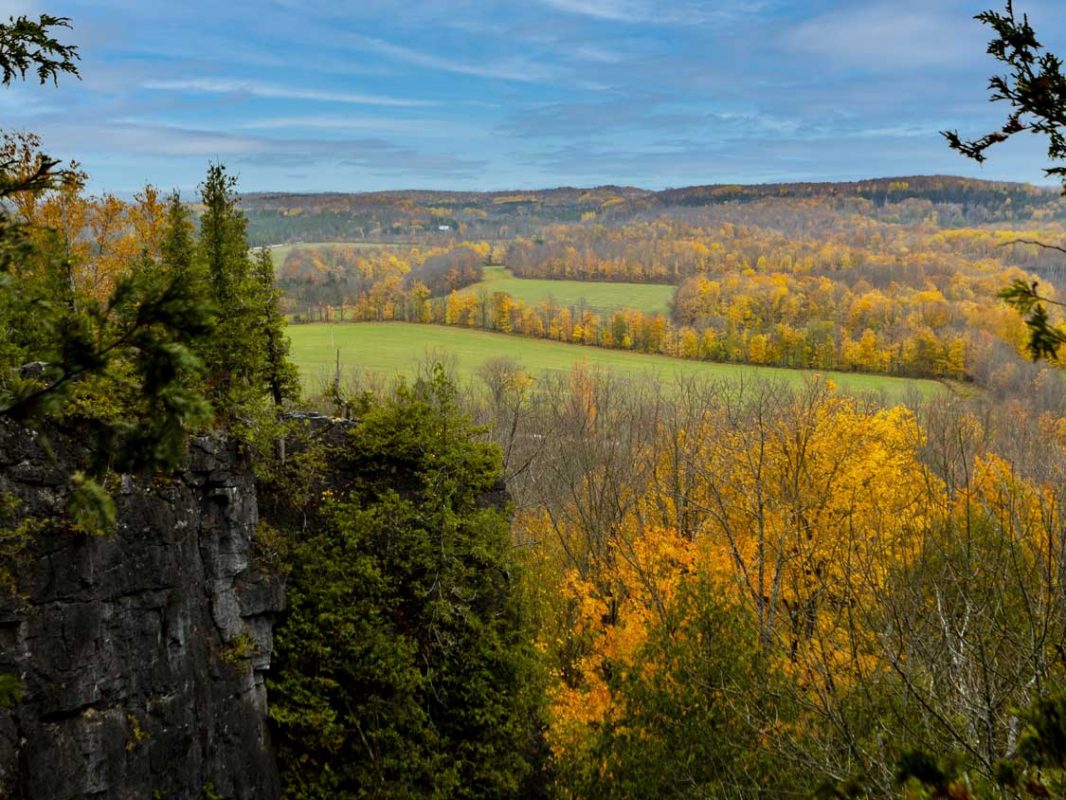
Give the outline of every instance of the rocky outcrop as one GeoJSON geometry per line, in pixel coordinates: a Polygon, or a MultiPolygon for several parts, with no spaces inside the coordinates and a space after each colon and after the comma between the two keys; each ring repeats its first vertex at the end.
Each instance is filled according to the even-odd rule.
{"type": "MultiPolygon", "coordinates": [[[[280,790],[267,727],[264,673],[270,662],[272,617],[282,606],[281,584],[257,574],[250,559],[258,513],[253,475],[233,447],[208,437],[193,441],[187,466],[172,478],[124,479],[114,490],[120,521],[113,534],[93,537],[57,526],[35,535],[18,565],[18,597],[0,587],[0,674],[18,674],[26,691],[20,702],[0,712],[0,798],[19,800],[71,800],[83,798],[275,798],[280,790]]],[[[59,468],[53,467],[36,437],[0,420],[0,495],[20,498],[19,515],[49,520],[61,514],[71,459],[57,442],[59,468]]]]}

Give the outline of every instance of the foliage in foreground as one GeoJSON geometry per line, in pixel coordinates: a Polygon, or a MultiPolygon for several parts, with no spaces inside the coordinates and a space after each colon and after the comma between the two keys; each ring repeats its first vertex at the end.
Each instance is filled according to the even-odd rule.
{"type": "Polygon", "coordinates": [[[0,215],[0,415],[39,430],[58,425],[75,431],[93,458],[72,481],[71,512],[86,529],[107,528],[113,516],[109,498],[100,488],[109,473],[173,468],[183,455],[188,434],[218,423],[248,441],[273,425],[272,409],[297,394],[295,369],[289,364],[273,277],[250,257],[230,181],[221,166],[212,166],[202,189],[206,208],[198,233],[189,212],[176,195],[165,201],[149,186],[129,204],[112,197],[87,197],[83,190],[85,175],[70,171],[54,173],[55,162],[42,153],[36,136],[6,136],[0,145],[4,165],[0,194],[7,203],[0,215]]]}
{"type": "MultiPolygon", "coordinates": [[[[114,523],[114,505],[103,486],[109,472],[172,469],[182,457],[188,433],[212,422],[242,420],[231,430],[249,440],[272,424],[263,411],[269,396],[276,407],[298,393],[294,368],[288,363],[280,313],[268,254],[251,263],[243,214],[236,209],[233,181],[220,165],[212,165],[201,189],[205,210],[197,236],[189,212],[175,193],[168,204],[149,186],[128,204],[112,196],[86,197],[84,173],[45,154],[36,135],[3,133],[0,139],[0,416],[37,430],[62,426],[75,429],[92,462],[70,476],[68,512],[77,529],[100,531],[114,523]]],[[[42,15],[37,22],[23,16],[0,25],[0,81],[4,86],[34,70],[41,84],[57,81],[61,73],[77,76],[78,49],[53,38],[54,28],[71,27],[67,18],[42,15]]]]}

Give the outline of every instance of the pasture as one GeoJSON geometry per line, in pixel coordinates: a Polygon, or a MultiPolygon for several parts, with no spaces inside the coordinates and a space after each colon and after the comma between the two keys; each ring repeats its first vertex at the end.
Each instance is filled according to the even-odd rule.
{"type": "Polygon", "coordinates": [[[396,244],[366,242],[296,242],[269,246],[275,269],[280,269],[291,251],[295,248],[309,247],[314,248],[338,248],[342,247],[360,249],[372,249],[394,247],[396,244]]]}
{"type": "Polygon", "coordinates": [[[526,305],[534,305],[551,298],[560,306],[583,306],[602,315],[619,308],[633,308],[648,314],[668,314],[675,288],[669,285],[611,282],[517,278],[508,268],[501,266],[485,267],[483,280],[462,290],[459,294],[505,292],[526,305]]]}
{"type": "MultiPolygon", "coordinates": [[[[496,357],[513,358],[534,374],[569,371],[576,362],[626,375],[653,374],[666,381],[676,376],[697,376],[712,380],[764,378],[798,386],[811,374],[800,370],[691,361],[661,356],[598,348],[462,328],[395,322],[375,323],[320,323],[288,326],[292,358],[299,367],[306,390],[319,391],[334,374],[338,351],[343,375],[362,373],[386,380],[397,375],[413,376],[427,359],[439,359],[453,367],[460,379],[471,379],[485,362],[496,357]]],[[[944,390],[943,383],[854,373],[826,373],[843,392],[884,394],[890,400],[903,400],[916,395],[925,398],[944,390]]]]}

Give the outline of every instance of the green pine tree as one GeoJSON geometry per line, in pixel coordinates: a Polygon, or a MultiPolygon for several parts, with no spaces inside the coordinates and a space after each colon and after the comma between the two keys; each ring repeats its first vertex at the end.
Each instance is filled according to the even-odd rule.
{"type": "Polygon", "coordinates": [[[287,589],[288,614],[276,633],[275,665],[269,685],[270,709],[287,798],[503,798],[516,795],[530,769],[536,747],[537,693],[531,637],[521,613],[506,510],[486,506],[479,498],[496,487],[501,475],[501,454],[456,409],[453,388],[439,369],[431,382],[399,390],[393,398],[364,413],[338,460],[357,477],[344,495],[329,499],[294,545],[287,589]]]}
{"type": "Polygon", "coordinates": [[[201,281],[203,277],[194,271],[195,247],[194,237],[195,229],[189,209],[182,203],[179,192],[174,191],[168,200],[161,246],[161,258],[164,268],[175,273],[186,275],[195,280],[201,281]]]}
{"type": "Polygon", "coordinates": [[[227,174],[225,166],[216,163],[209,166],[207,177],[200,188],[201,200],[205,208],[200,220],[197,260],[207,279],[209,293],[218,311],[218,325],[205,353],[210,394],[217,413],[223,419],[234,419],[244,414],[256,403],[260,377],[265,369],[265,347],[261,346],[261,333],[255,325],[254,288],[246,230],[246,219],[238,207],[235,192],[236,178],[227,174]]]}
{"type": "Polygon", "coordinates": [[[284,331],[285,319],[281,309],[282,292],[276,286],[273,259],[269,248],[261,248],[256,253],[253,263],[253,277],[256,290],[254,302],[265,348],[265,368],[264,377],[269,395],[276,407],[281,407],[285,401],[299,398],[299,375],[295,366],[289,359],[289,342],[284,331]]]}
{"type": "MultiPolygon", "coordinates": [[[[201,190],[201,199],[205,209],[200,219],[200,229],[194,270],[201,271],[218,313],[218,326],[205,351],[210,395],[222,420],[255,418],[267,396],[277,405],[298,396],[298,381],[295,369],[287,359],[288,347],[283,331],[284,319],[280,309],[280,293],[275,289],[273,269],[269,251],[252,257],[247,238],[247,219],[238,206],[235,178],[220,164],[211,164],[201,190]]],[[[180,250],[178,236],[172,244],[180,250]]]]}

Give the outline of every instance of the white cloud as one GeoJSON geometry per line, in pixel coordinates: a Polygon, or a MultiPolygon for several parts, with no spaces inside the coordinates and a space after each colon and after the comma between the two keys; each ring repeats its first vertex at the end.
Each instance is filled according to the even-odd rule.
{"type": "Polygon", "coordinates": [[[457,135],[470,136],[484,133],[484,126],[475,126],[439,119],[405,119],[378,117],[355,117],[347,115],[304,115],[260,118],[244,122],[237,127],[244,130],[262,130],[372,131],[379,133],[405,134],[449,138],[457,135]]]}
{"type": "Polygon", "coordinates": [[[639,22],[648,21],[651,8],[639,0],[540,0],[543,4],[564,12],[606,20],[625,22],[639,22]]]}
{"type": "Polygon", "coordinates": [[[84,123],[76,128],[59,125],[46,125],[42,131],[49,146],[82,160],[91,153],[114,152],[162,157],[181,156],[214,157],[242,155],[264,149],[264,141],[254,138],[213,131],[175,127],[127,119],[98,123],[84,123]]]}
{"type": "Polygon", "coordinates": [[[578,45],[571,53],[577,59],[590,62],[606,64],[614,64],[622,62],[624,58],[622,55],[612,50],[590,44],[578,45]]]}
{"type": "Polygon", "coordinates": [[[124,119],[101,123],[86,123],[75,128],[63,125],[45,126],[42,132],[49,147],[73,156],[83,163],[91,163],[98,155],[146,156],[154,159],[177,158],[225,158],[232,163],[273,169],[320,164],[339,166],[357,165],[377,172],[400,175],[434,172],[441,176],[467,176],[483,171],[485,164],[482,160],[447,154],[439,154],[376,138],[323,139],[307,137],[268,138],[257,135],[237,135],[227,132],[172,126],[133,119],[124,119]]]}
{"type": "Polygon", "coordinates": [[[350,41],[360,48],[401,62],[446,72],[469,75],[477,77],[524,82],[541,82],[557,78],[559,73],[552,67],[520,58],[488,63],[476,64],[439,57],[420,49],[409,48],[371,37],[354,34],[349,37],[350,41]]]}
{"type": "Polygon", "coordinates": [[[437,104],[429,101],[368,94],[301,88],[261,82],[232,79],[205,78],[188,80],[156,80],[143,83],[141,87],[151,90],[216,94],[245,94],[257,97],[273,99],[289,99],[336,103],[406,107],[432,106],[437,104]]]}
{"type": "Polygon", "coordinates": [[[967,63],[981,57],[984,51],[984,39],[980,26],[965,14],[933,9],[923,4],[882,3],[877,5],[866,5],[828,14],[802,22],[785,35],[785,44],[792,49],[830,61],[877,71],[935,67],[967,63]]]}
{"type": "Polygon", "coordinates": [[[368,130],[398,132],[419,130],[427,125],[426,121],[372,117],[362,117],[318,115],[308,115],[306,116],[292,116],[255,119],[242,123],[238,127],[243,129],[264,130],[303,128],[330,130],[368,130]]]}
{"type": "Polygon", "coordinates": [[[562,12],[608,21],[628,23],[693,24],[706,24],[711,22],[731,20],[758,11],[766,4],[762,0],[737,0],[732,3],[721,3],[719,8],[708,8],[706,3],[680,2],[671,3],[664,0],[537,0],[542,4],[562,12]]]}

